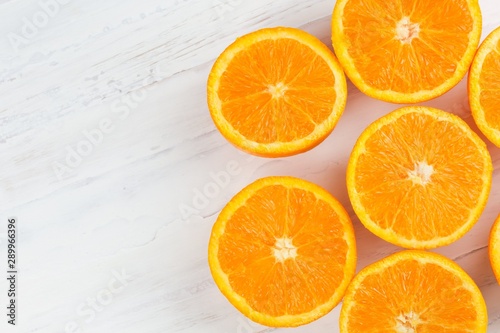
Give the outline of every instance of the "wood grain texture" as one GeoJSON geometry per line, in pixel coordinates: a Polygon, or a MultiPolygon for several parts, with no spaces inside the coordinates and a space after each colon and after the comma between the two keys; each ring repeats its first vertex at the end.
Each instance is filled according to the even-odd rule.
{"type": "MultiPolygon", "coordinates": [[[[359,252],[358,269],[399,249],[379,239],[364,229],[350,207],[345,186],[346,163],[356,138],[369,123],[393,110],[396,106],[368,98],[350,84],[346,110],[335,130],[321,145],[307,153],[292,157],[272,160],[248,156],[237,151],[216,131],[208,113],[205,100],[206,78],[217,55],[238,36],[262,27],[279,26],[299,27],[312,33],[330,46],[330,15],[335,1],[143,0],[60,0],[59,8],[50,0],[0,0],[0,151],[3,158],[0,167],[0,220],[16,215],[20,224],[20,262],[19,325],[13,328],[0,321],[1,332],[104,332],[137,333],[285,332],[289,330],[266,328],[248,321],[227,302],[211,280],[206,257],[209,234],[218,212],[231,197],[249,182],[267,175],[293,175],[315,182],[333,193],[348,210],[354,222],[359,252]],[[28,39],[22,32],[35,18],[40,21],[28,39]],[[40,12],[52,3],[51,15],[45,22],[40,12]]],[[[487,301],[491,333],[500,333],[500,286],[495,282],[487,257],[487,239],[490,227],[500,210],[500,149],[488,144],[495,168],[489,202],[478,224],[462,239],[437,251],[457,261],[478,283],[487,301]]],[[[464,81],[444,96],[424,104],[441,108],[462,117],[477,131],[467,106],[466,85],[464,81]]],[[[500,23],[500,8],[495,0],[479,0],[483,13],[483,38],[500,23]]],[[[325,317],[293,332],[338,332],[339,306],[325,317]]],[[[0,229],[0,257],[5,258],[5,233],[0,229]]],[[[5,304],[6,281],[0,282],[0,303],[5,304]]]]}

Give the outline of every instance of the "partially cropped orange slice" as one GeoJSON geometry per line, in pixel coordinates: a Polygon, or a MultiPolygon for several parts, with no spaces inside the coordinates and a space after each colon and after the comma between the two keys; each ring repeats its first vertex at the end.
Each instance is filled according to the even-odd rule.
{"type": "Polygon", "coordinates": [[[404,107],[388,114],[368,126],[357,141],[350,158],[347,170],[347,184],[349,196],[354,209],[361,222],[372,232],[387,241],[406,248],[433,248],[449,244],[461,237],[477,222],[485,206],[490,191],[492,175],[492,165],[491,158],[484,142],[459,117],[437,109],[425,107],[404,107]]]}
{"type": "Polygon", "coordinates": [[[347,75],[360,90],[371,97],[394,103],[413,103],[428,100],[441,95],[457,84],[466,74],[479,42],[481,33],[481,15],[478,0],[448,0],[444,1],[424,0],[391,1],[383,0],[337,0],[332,19],[332,40],[335,52],[347,75]]]}
{"type": "Polygon", "coordinates": [[[292,177],[269,177],[258,180],[249,185],[236,195],[221,212],[213,228],[209,244],[209,264],[213,278],[221,291],[235,307],[252,320],[268,326],[281,327],[297,326],[308,323],[326,314],[338,304],[355,272],[356,258],[355,240],[352,225],[348,215],[340,203],[325,190],[315,184],[292,177]]]}
{"type": "Polygon", "coordinates": [[[347,333],[485,333],[487,329],[487,311],[484,299],[479,289],[472,279],[457,264],[443,256],[428,252],[412,250],[396,253],[362,269],[353,280],[346,293],[340,315],[340,333],[347,333]]]}
{"type": "Polygon", "coordinates": [[[253,154],[268,157],[275,157],[292,155],[309,150],[324,140],[332,131],[345,107],[347,93],[345,76],[333,53],[316,37],[297,29],[280,27],[259,30],[239,38],[222,53],[214,64],[208,79],[208,105],[214,123],[225,138],[239,148],[253,154]]]}
{"type": "Polygon", "coordinates": [[[478,127],[485,136],[498,147],[500,147],[500,27],[489,34],[478,50],[471,66],[468,80],[469,98],[470,105],[473,117],[478,127]]]}
{"type": "Polygon", "coordinates": [[[500,214],[494,223],[490,233],[489,240],[489,256],[491,265],[495,276],[500,285],[500,214]]]}

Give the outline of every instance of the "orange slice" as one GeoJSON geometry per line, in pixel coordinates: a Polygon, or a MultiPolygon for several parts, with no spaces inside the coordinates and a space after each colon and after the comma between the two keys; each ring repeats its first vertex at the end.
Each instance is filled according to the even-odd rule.
{"type": "Polygon", "coordinates": [[[468,81],[469,101],[473,117],[478,127],[485,136],[498,147],[500,147],[500,27],[489,34],[478,50],[471,66],[468,81]]]}
{"type": "Polygon", "coordinates": [[[246,187],[233,198],[221,212],[212,230],[209,245],[209,263],[212,275],[220,290],[237,309],[252,320],[268,326],[281,327],[297,326],[308,323],[326,314],[338,304],[355,272],[356,254],[354,232],[349,216],[339,202],[324,189],[307,181],[291,177],[269,177],[260,179],[246,187]]]}
{"type": "Polygon", "coordinates": [[[457,84],[466,74],[479,43],[481,32],[481,15],[478,0],[446,0],[442,1],[426,0],[391,1],[381,0],[337,0],[332,19],[332,40],[335,52],[347,75],[360,90],[371,97],[394,103],[413,103],[428,100],[443,94],[457,84]]]}
{"type": "Polygon", "coordinates": [[[332,52],[316,37],[297,29],[280,27],[259,30],[239,38],[222,53],[214,64],[208,79],[208,106],[214,123],[223,136],[234,145],[252,154],[268,157],[289,156],[309,150],[324,140],[333,130],[345,107],[347,91],[344,73],[332,52]]]}
{"type": "Polygon", "coordinates": [[[487,329],[487,311],[484,299],[479,289],[472,279],[457,264],[443,256],[429,252],[409,250],[394,254],[362,269],[353,280],[346,293],[340,315],[340,333],[347,333],[440,333],[485,333],[487,329]]]}
{"type": "Polygon", "coordinates": [[[495,276],[500,285],[500,215],[499,215],[493,225],[489,238],[489,256],[491,265],[495,276]]]}
{"type": "Polygon", "coordinates": [[[485,206],[490,191],[492,175],[492,165],[491,158],[484,142],[459,117],[440,110],[427,107],[405,107],[394,111],[376,121],[367,127],[358,140],[352,152],[347,169],[347,184],[349,196],[354,209],[361,222],[373,233],[387,241],[406,248],[432,248],[449,244],[464,235],[478,220],[485,206]]]}

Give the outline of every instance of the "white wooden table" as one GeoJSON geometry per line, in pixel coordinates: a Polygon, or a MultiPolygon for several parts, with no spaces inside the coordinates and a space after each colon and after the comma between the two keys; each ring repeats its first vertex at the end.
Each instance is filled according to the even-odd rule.
{"type": "MultiPolygon", "coordinates": [[[[330,15],[335,1],[299,0],[104,0],[0,0],[0,273],[6,275],[7,219],[16,216],[18,227],[18,290],[16,327],[6,324],[7,280],[0,278],[0,332],[182,333],[240,332],[337,332],[340,305],[328,315],[307,326],[289,330],[265,328],[249,321],[230,305],[214,285],[207,264],[207,245],[211,227],[224,204],[247,183],[267,175],[293,175],[318,183],[336,196],[350,211],[355,226],[359,252],[358,269],[399,249],[368,233],[351,211],[345,186],[346,161],[357,136],[372,121],[397,107],[366,97],[350,84],[347,108],[335,131],[323,144],[305,154],[281,159],[254,158],[239,152],[222,138],[210,119],[205,100],[206,79],[215,58],[236,37],[262,27],[289,26],[302,28],[330,45],[330,15]]],[[[500,333],[500,286],[495,282],[487,257],[487,239],[491,224],[500,210],[500,149],[488,144],[495,166],[491,196],[480,222],[463,238],[449,246],[435,250],[457,261],[476,280],[487,301],[491,333],[500,333]]],[[[464,81],[441,98],[425,103],[460,115],[476,130],[467,105],[466,86],[464,81]]],[[[483,38],[500,23],[500,7],[497,0],[479,0],[483,13],[483,38]]]]}

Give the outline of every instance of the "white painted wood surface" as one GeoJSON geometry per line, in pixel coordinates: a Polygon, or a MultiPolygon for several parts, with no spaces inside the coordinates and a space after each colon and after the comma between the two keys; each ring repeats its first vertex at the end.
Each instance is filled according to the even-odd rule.
{"type": "MultiPolygon", "coordinates": [[[[58,6],[54,0],[0,0],[0,220],[0,270],[6,271],[6,221],[9,216],[17,217],[19,225],[19,291],[18,326],[7,326],[4,311],[0,311],[0,332],[117,332],[121,333],[200,332],[338,332],[339,306],[326,316],[307,326],[289,330],[266,328],[250,322],[229,304],[215,286],[208,269],[206,248],[211,227],[224,204],[247,183],[266,175],[294,175],[316,182],[334,194],[350,211],[355,226],[359,254],[358,269],[399,249],[369,234],[352,213],[345,187],[346,162],[356,138],[369,123],[397,107],[366,97],[350,84],[347,108],[335,131],[324,143],[307,153],[283,159],[262,159],[239,153],[216,132],[208,113],[205,98],[206,78],[216,56],[238,36],[262,27],[293,26],[309,31],[330,45],[330,15],[335,1],[294,0],[254,1],[230,0],[59,0],[58,6]],[[213,177],[220,177],[219,185],[213,186],[213,177]],[[211,198],[201,195],[209,190],[211,198]]],[[[487,238],[491,224],[500,210],[500,149],[488,144],[495,166],[490,200],[478,224],[462,240],[436,251],[456,260],[480,286],[488,305],[490,333],[500,333],[500,287],[494,280],[487,256],[487,238]]],[[[446,95],[426,103],[460,115],[475,129],[467,105],[466,86],[464,81],[446,95]]],[[[500,8],[496,0],[479,0],[483,13],[483,38],[500,23],[500,8]]],[[[5,309],[7,284],[3,277],[0,283],[0,308],[5,309]]]]}

